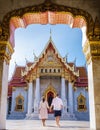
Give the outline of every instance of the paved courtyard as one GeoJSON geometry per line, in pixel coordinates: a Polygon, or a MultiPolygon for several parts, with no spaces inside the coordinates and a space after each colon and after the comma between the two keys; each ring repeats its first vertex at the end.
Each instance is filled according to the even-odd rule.
{"type": "Polygon", "coordinates": [[[47,126],[43,127],[41,121],[39,120],[7,120],[6,122],[6,126],[7,130],[59,130],[57,129],[62,130],[90,130],[89,126],[89,122],[87,121],[64,121],[66,120],[62,121],[62,119],[60,122],[61,126],[60,128],[56,126],[55,120],[48,120],[46,121],[46,125],[47,126]]]}

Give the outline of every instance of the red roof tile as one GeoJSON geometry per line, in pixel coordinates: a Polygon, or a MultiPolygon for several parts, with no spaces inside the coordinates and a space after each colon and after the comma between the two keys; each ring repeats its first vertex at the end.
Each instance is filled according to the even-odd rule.
{"type": "Polygon", "coordinates": [[[26,67],[17,66],[15,70],[11,80],[9,81],[8,86],[8,96],[11,96],[12,94],[12,87],[24,87],[28,84],[26,82],[21,75],[21,70],[22,72],[25,68],[26,67]]]}
{"type": "Polygon", "coordinates": [[[79,70],[79,78],[78,76],[77,80],[74,85],[77,87],[88,87],[88,81],[87,72],[85,67],[78,67],[75,69],[79,70]]]}

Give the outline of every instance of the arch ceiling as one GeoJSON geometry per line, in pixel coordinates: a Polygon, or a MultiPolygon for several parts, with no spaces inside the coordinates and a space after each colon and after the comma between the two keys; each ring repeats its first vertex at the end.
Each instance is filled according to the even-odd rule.
{"type": "Polygon", "coordinates": [[[81,28],[85,26],[86,26],[86,22],[84,18],[80,16],[78,16],[74,17],[71,13],[67,12],[55,12],[47,11],[45,12],[31,13],[27,13],[25,14],[21,17],[16,17],[16,16],[11,18],[10,23],[10,43],[13,43],[14,42],[13,37],[14,39],[14,32],[16,28],[23,27],[25,28],[27,25],[32,24],[49,24],[47,23],[52,24],[65,24],[69,25],[74,28],[77,27],[77,28],[81,28]]]}
{"type": "Polygon", "coordinates": [[[89,34],[93,34],[93,27],[94,23],[92,18],[90,14],[87,12],[81,9],[72,8],[67,6],[55,4],[50,1],[51,0],[46,0],[43,4],[37,5],[32,6],[23,8],[21,9],[14,10],[10,12],[9,12],[4,16],[2,24],[2,27],[0,31],[1,38],[0,39],[3,40],[8,40],[9,36],[10,37],[10,41],[13,47],[14,45],[14,32],[16,28],[21,27],[25,27],[30,24],[36,24],[34,23],[44,24],[48,24],[46,23],[53,24],[67,24],[71,26],[71,27],[75,27],[82,28],[84,26],[88,27],[87,28],[87,37],[89,34]],[[10,26],[10,30],[9,28],[10,26]]]}

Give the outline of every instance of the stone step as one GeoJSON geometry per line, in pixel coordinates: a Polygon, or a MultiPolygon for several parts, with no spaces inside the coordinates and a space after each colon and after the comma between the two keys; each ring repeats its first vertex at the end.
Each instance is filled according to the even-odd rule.
{"type": "Polygon", "coordinates": [[[16,119],[14,120],[19,119],[24,119],[26,117],[26,113],[24,112],[13,112],[7,116],[7,119],[16,119]]]}
{"type": "MultiPolygon", "coordinates": [[[[61,120],[77,120],[77,119],[74,114],[66,114],[65,116],[65,114],[61,116],[61,120]]],[[[39,119],[39,115],[37,114],[33,113],[31,114],[26,116],[25,120],[35,120],[39,119]]],[[[48,120],[54,120],[55,119],[54,114],[48,114],[48,120]]]]}

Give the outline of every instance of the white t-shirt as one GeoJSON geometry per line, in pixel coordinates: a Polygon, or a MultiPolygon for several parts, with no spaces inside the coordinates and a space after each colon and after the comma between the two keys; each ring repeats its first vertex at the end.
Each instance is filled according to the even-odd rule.
{"type": "Polygon", "coordinates": [[[58,97],[57,97],[53,99],[51,106],[53,106],[53,109],[56,110],[61,110],[63,105],[63,104],[62,100],[58,97]]]}

